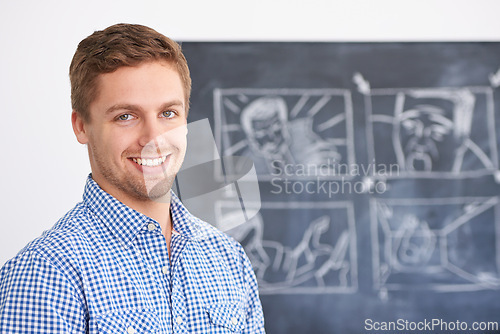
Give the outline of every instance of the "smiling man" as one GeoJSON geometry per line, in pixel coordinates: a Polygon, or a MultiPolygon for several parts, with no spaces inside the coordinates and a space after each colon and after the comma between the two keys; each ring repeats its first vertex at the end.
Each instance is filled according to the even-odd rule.
{"type": "Polygon", "coordinates": [[[29,244],[0,270],[0,333],[264,333],[264,321],[255,277],[249,261],[240,245],[208,224],[191,215],[170,189],[186,152],[187,118],[191,85],[187,63],[176,43],[148,27],[137,25],[119,24],[94,33],[79,44],[70,67],[73,130],[79,142],[87,145],[92,172],[87,179],[82,202],[69,212],[50,230],[29,244]]]}

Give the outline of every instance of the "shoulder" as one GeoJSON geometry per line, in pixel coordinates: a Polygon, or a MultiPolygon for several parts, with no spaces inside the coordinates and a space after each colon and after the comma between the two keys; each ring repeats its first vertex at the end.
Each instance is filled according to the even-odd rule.
{"type": "Polygon", "coordinates": [[[203,238],[211,239],[213,241],[219,241],[227,244],[228,246],[233,247],[238,250],[242,248],[240,244],[233,238],[229,235],[210,224],[209,223],[195,217],[195,223],[202,232],[203,238]]]}
{"type": "Polygon", "coordinates": [[[87,316],[85,304],[85,295],[78,271],[78,258],[75,254],[74,248],[75,240],[81,239],[78,233],[72,231],[71,222],[60,220],[53,228],[31,242],[0,269],[0,333],[7,329],[11,332],[26,332],[28,328],[35,332],[44,332],[50,323],[52,329],[58,332],[80,332],[84,329],[87,316]]]}
{"type": "MultiPolygon", "coordinates": [[[[28,307],[37,311],[44,317],[50,318],[63,309],[70,307],[75,319],[85,319],[85,300],[83,287],[78,270],[80,258],[78,248],[83,248],[74,245],[83,244],[85,240],[73,225],[71,214],[58,221],[54,227],[29,243],[14,257],[5,263],[0,270],[0,322],[15,319],[22,319],[29,317],[23,310],[28,307]],[[45,304],[47,300],[51,301],[50,313],[45,304]]],[[[26,321],[36,322],[36,319],[31,319],[26,321]]],[[[76,325],[79,320],[75,320],[72,325],[76,325]]]]}
{"type": "Polygon", "coordinates": [[[88,207],[82,203],[78,203],[75,207],[66,213],[63,217],[58,220],[52,228],[46,231],[39,237],[31,242],[25,249],[33,251],[44,252],[45,249],[61,249],[61,251],[69,251],[69,249],[89,238],[92,230],[93,217],[89,212],[88,207]]]}
{"type": "Polygon", "coordinates": [[[4,279],[11,272],[17,271],[26,266],[41,266],[42,264],[62,273],[74,271],[75,264],[83,251],[92,249],[89,240],[89,234],[86,227],[89,217],[86,208],[82,203],[78,203],[73,209],[69,211],[60,219],[56,223],[52,228],[46,231],[40,236],[28,243],[24,248],[19,251],[15,257],[6,262],[1,271],[0,279],[4,279]]]}
{"type": "Polygon", "coordinates": [[[202,233],[201,234],[200,242],[204,243],[208,247],[212,250],[226,257],[232,258],[239,262],[243,262],[248,260],[244,250],[240,243],[233,238],[227,234],[218,229],[212,225],[206,222],[196,218],[195,223],[198,227],[202,233]]]}

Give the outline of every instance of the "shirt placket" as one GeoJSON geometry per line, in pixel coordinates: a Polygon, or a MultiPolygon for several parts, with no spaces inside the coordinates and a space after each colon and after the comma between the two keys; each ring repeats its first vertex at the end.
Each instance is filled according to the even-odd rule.
{"type": "Polygon", "coordinates": [[[172,316],[173,323],[172,324],[173,333],[188,333],[187,326],[187,322],[188,318],[187,315],[186,302],[181,280],[179,276],[179,267],[180,263],[179,261],[189,241],[190,240],[176,233],[173,233],[171,239],[171,255],[170,259],[171,265],[170,269],[171,277],[171,294],[172,316]]]}
{"type": "Polygon", "coordinates": [[[166,241],[161,232],[160,226],[156,223],[151,222],[147,224],[146,232],[142,234],[142,248],[149,265],[150,271],[154,278],[154,282],[152,282],[159,293],[154,294],[158,296],[154,303],[161,314],[165,316],[165,323],[171,325],[172,321],[171,282],[171,271],[166,241]]]}

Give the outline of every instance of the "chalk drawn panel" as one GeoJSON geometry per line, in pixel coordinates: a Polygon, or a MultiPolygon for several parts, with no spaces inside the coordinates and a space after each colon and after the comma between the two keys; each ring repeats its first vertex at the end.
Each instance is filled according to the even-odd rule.
{"type": "MultiPolygon", "coordinates": [[[[298,293],[312,294],[329,293],[351,293],[357,290],[357,259],[356,238],[353,213],[351,203],[328,202],[313,203],[276,202],[262,204],[260,212],[246,223],[227,232],[243,244],[257,275],[261,294],[275,294],[298,293]],[[303,217],[298,221],[292,217],[303,217]]],[[[222,201],[217,204],[218,219],[222,221],[233,219],[233,213],[238,214],[238,202],[222,201]]]]}
{"type": "Polygon", "coordinates": [[[301,178],[315,177],[320,174],[335,178],[350,175],[348,170],[345,175],[336,175],[334,166],[340,163],[350,166],[355,163],[352,121],[352,104],[350,92],[346,90],[334,89],[242,89],[214,89],[214,106],[216,125],[216,137],[223,156],[240,155],[252,157],[260,180],[264,181],[280,175],[285,171],[290,174],[299,174],[301,178]]]}
{"type": "Polygon", "coordinates": [[[495,173],[498,169],[498,160],[496,138],[493,92],[491,87],[455,87],[449,88],[383,89],[369,90],[367,106],[368,118],[368,143],[370,147],[370,159],[381,165],[399,165],[399,173],[390,175],[396,177],[449,177],[460,178],[495,173]]]}
{"type": "Polygon", "coordinates": [[[459,291],[500,288],[500,270],[498,254],[498,212],[499,198],[460,198],[371,200],[372,217],[374,280],[376,288],[394,290],[425,289],[440,291],[459,291]]]}

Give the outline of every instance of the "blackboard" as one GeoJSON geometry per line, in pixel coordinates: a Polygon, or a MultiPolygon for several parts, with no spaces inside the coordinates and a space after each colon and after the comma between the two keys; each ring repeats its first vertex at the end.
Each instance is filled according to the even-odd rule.
{"type": "MultiPolygon", "coordinates": [[[[459,321],[461,326],[483,321],[500,321],[500,201],[499,193],[500,43],[392,43],[184,42],[182,46],[190,67],[193,83],[189,122],[208,118],[220,156],[246,156],[253,160],[259,183],[260,198],[259,211],[247,223],[227,231],[244,245],[258,277],[268,333],[353,333],[390,332],[370,325],[376,322],[410,322],[392,332],[410,332],[411,326],[428,321],[441,321],[441,326],[415,332],[442,332],[443,324],[459,321]]],[[[204,203],[202,215],[214,225],[234,203],[204,203]]],[[[191,149],[204,150],[191,130],[191,149]]],[[[254,204],[245,202],[247,210],[254,204]]]]}

